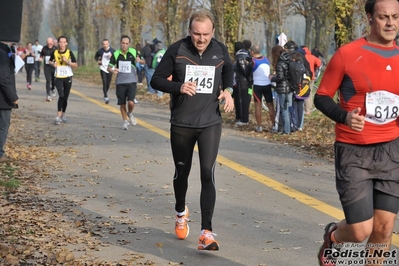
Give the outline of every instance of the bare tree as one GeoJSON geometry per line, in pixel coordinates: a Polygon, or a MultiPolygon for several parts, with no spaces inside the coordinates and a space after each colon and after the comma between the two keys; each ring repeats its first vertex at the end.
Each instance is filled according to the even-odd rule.
{"type": "Polygon", "coordinates": [[[291,13],[303,16],[305,19],[305,30],[304,34],[305,38],[305,45],[309,46],[310,44],[310,40],[312,25],[314,19],[314,15],[313,10],[317,4],[318,0],[293,0],[292,2],[291,9],[291,13]]]}
{"type": "Polygon", "coordinates": [[[161,17],[164,14],[166,19],[163,22],[164,31],[166,39],[167,44],[171,44],[181,38],[184,37],[183,32],[182,26],[184,22],[188,20],[190,14],[192,14],[194,1],[176,0],[166,0],[166,14],[160,13],[161,17]]]}
{"type": "MultiPolygon", "coordinates": [[[[361,26],[364,21],[364,0],[270,0],[212,0],[200,2],[192,0],[69,0],[49,1],[49,18],[51,31],[57,37],[61,35],[76,39],[78,51],[78,63],[84,65],[89,52],[96,49],[103,38],[118,39],[120,35],[126,34],[132,37],[132,43],[142,42],[141,37],[144,29],[151,32],[152,38],[156,37],[156,31],[161,29],[165,37],[165,44],[168,45],[185,36],[187,29],[188,17],[195,8],[208,8],[215,16],[215,38],[225,43],[232,54],[234,42],[256,35],[259,41],[259,32],[263,32],[268,54],[275,42],[275,37],[284,30],[284,21],[288,16],[299,15],[305,19],[305,44],[310,47],[318,46],[327,48],[330,44],[329,39],[324,37],[335,35],[337,47],[354,38],[354,31],[363,31],[367,29],[361,26]],[[264,25],[262,30],[254,29],[260,25],[264,25]],[[330,31],[333,27],[335,32],[330,31]]],[[[23,25],[21,31],[24,41],[36,39],[39,33],[43,7],[43,0],[24,1],[23,25]]]]}
{"type": "Polygon", "coordinates": [[[218,0],[210,0],[211,10],[213,13],[215,17],[215,38],[218,39],[223,42],[225,40],[224,31],[224,7],[223,0],[222,1],[218,0]]]}
{"type": "Polygon", "coordinates": [[[272,48],[275,44],[276,39],[275,38],[277,35],[283,32],[283,22],[287,15],[290,1],[286,0],[267,0],[261,1],[257,0],[252,2],[248,10],[247,19],[246,23],[251,21],[255,21],[263,25],[265,34],[264,38],[266,42],[266,54],[270,54],[272,48]]]}
{"type": "Polygon", "coordinates": [[[147,1],[141,0],[137,0],[135,1],[131,1],[132,6],[133,14],[130,18],[129,23],[130,31],[132,35],[133,44],[134,43],[141,42],[141,35],[143,26],[142,23],[141,17],[143,13],[144,6],[146,2],[147,1]]]}
{"type": "Polygon", "coordinates": [[[146,2],[143,0],[138,0],[134,1],[130,0],[111,0],[112,6],[114,9],[114,14],[117,20],[119,20],[120,30],[119,29],[120,35],[127,35],[132,38],[132,43],[141,42],[141,35],[143,24],[141,18],[144,13],[144,6],[146,2]]]}
{"type": "Polygon", "coordinates": [[[94,28],[95,34],[95,38],[94,42],[100,44],[103,38],[109,38],[111,37],[107,37],[110,32],[112,28],[113,11],[112,7],[111,9],[107,0],[95,0],[92,4],[92,23],[94,28]]]}
{"type": "Polygon", "coordinates": [[[93,17],[92,11],[93,9],[94,0],[74,0],[72,1],[51,1],[51,8],[53,11],[51,14],[50,20],[52,24],[52,31],[54,35],[58,37],[62,35],[66,36],[71,41],[72,37],[76,40],[77,46],[77,61],[79,65],[86,65],[86,54],[95,48],[94,41],[95,37],[95,28],[89,17],[93,17]]]}
{"type": "Polygon", "coordinates": [[[43,0],[32,0],[28,1],[23,1],[23,9],[21,31],[21,37],[22,35],[21,41],[25,43],[29,42],[33,42],[38,38],[41,24],[43,17],[43,0]]]}
{"type": "Polygon", "coordinates": [[[89,20],[88,16],[89,12],[89,1],[91,0],[74,0],[75,4],[75,7],[77,15],[77,20],[75,24],[74,25],[75,32],[75,36],[77,43],[77,49],[78,57],[77,61],[78,65],[85,65],[85,46],[88,39],[88,33],[91,31],[87,29],[89,20]]]}
{"type": "Polygon", "coordinates": [[[238,36],[240,29],[239,25],[240,17],[240,13],[238,5],[241,4],[240,0],[227,1],[225,0],[211,0],[211,10],[215,17],[215,37],[225,44],[230,52],[231,56],[233,56],[234,48],[234,42],[239,41],[238,36]]]}
{"type": "Polygon", "coordinates": [[[76,21],[76,12],[74,12],[75,8],[73,1],[52,1],[49,8],[53,12],[49,12],[50,16],[50,20],[52,32],[54,36],[58,37],[63,35],[69,38],[73,37],[74,31],[74,21],[76,21]]]}

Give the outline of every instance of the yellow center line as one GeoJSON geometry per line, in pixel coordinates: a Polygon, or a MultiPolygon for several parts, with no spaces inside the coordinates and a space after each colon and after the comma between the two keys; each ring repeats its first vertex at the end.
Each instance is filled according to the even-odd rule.
{"type": "MultiPolygon", "coordinates": [[[[226,158],[218,154],[217,161],[220,163],[236,171],[247,176],[252,179],[257,181],[283,194],[304,204],[330,216],[338,220],[344,219],[343,211],[306,194],[294,189],[266,176],[226,158]]],[[[73,89],[70,92],[91,102],[109,110],[114,113],[120,114],[120,110],[104,103],[87,96],[73,89]]],[[[171,135],[167,132],[141,120],[136,118],[139,125],[168,139],[171,135]]],[[[392,240],[392,244],[399,247],[399,236],[393,233],[392,240]]]]}

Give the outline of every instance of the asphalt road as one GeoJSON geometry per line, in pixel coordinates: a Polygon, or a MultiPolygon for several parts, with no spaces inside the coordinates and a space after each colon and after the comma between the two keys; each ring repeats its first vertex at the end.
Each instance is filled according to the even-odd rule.
{"type": "MultiPolygon", "coordinates": [[[[79,212],[63,213],[67,218],[73,220],[78,216],[112,225],[112,231],[107,227],[98,230],[99,234],[93,237],[105,244],[90,253],[99,258],[116,260],[142,253],[142,261],[152,261],[156,265],[196,265],[228,266],[250,265],[285,266],[306,266],[317,265],[316,254],[321,243],[325,224],[343,217],[335,188],[333,165],[301,150],[287,145],[273,143],[264,138],[246,136],[233,129],[224,127],[216,172],[217,199],[213,222],[214,231],[220,244],[220,250],[216,252],[198,251],[197,244],[200,228],[200,216],[199,195],[200,191],[198,157],[196,151],[189,180],[189,187],[187,199],[190,210],[190,234],[186,240],[178,240],[174,234],[174,200],[172,182],[174,170],[169,141],[169,110],[138,97],[139,102],[133,110],[139,124],[122,131],[122,120],[115,99],[115,89],[110,90],[110,105],[102,103],[102,91],[100,87],[79,82],[74,80],[67,111],[68,124],[53,125],[56,112],[56,101],[45,102],[44,79],[33,83],[32,90],[26,90],[24,74],[17,74],[20,109],[14,112],[28,112],[34,117],[37,129],[58,137],[47,145],[62,153],[62,166],[52,172],[55,177],[53,181],[44,185],[53,189],[45,196],[49,198],[63,198],[80,205],[79,212]]],[[[85,255],[77,246],[71,246],[76,256],[85,255]]],[[[394,244],[399,245],[397,234],[393,240],[394,244]]],[[[398,224],[395,231],[399,231],[398,224]]]]}

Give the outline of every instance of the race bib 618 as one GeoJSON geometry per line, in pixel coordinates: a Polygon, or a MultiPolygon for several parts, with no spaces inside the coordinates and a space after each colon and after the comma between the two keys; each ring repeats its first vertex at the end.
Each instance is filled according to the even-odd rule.
{"type": "Polygon", "coordinates": [[[372,123],[377,124],[385,124],[393,121],[397,119],[399,114],[399,96],[395,94],[391,93],[387,91],[375,91],[377,92],[366,93],[366,113],[365,120],[372,123]]]}

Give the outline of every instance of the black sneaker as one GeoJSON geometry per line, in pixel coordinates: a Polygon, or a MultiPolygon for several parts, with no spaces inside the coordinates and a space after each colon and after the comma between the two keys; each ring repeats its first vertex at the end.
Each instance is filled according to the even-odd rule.
{"type": "Polygon", "coordinates": [[[336,251],[340,251],[338,250],[340,249],[333,245],[333,243],[331,240],[331,236],[332,232],[336,230],[338,227],[338,223],[334,222],[327,224],[325,228],[324,238],[324,242],[320,248],[319,250],[318,257],[319,265],[322,266],[335,266],[336,264],[336,258],[326,254],[326,251],[331,250],[332,252],[330,253],[334,253],[336,251]]]}

